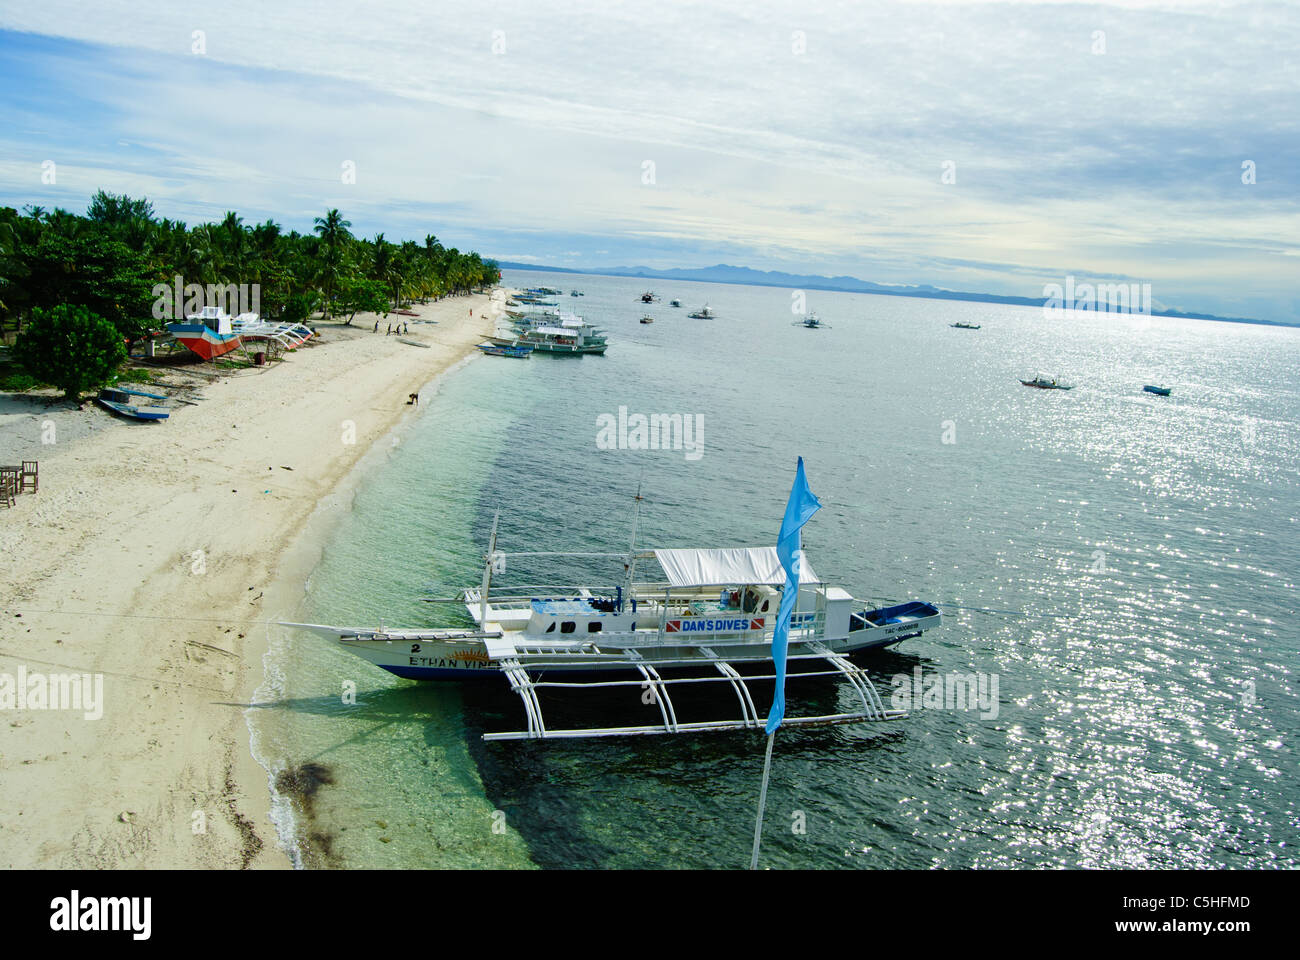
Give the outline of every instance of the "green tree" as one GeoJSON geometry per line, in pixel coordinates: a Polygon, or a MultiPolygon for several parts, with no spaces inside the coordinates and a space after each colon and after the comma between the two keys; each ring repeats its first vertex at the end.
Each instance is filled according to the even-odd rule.
{"type": "Polygon", "coordinates": [[[386,316],[389,310],[389,305],[384,286],[376,281],[361,279],[350,279],[344,281],[338,295],[337,305],[340,313],[347,313],[346,323],[350,325],[355,314],[359,312],[381,313],[386,316]]]}
{"type": "Polygon", "coordinates": [[[329,316],[335,292],[339,285],[345,245],[352,238],[347,229],[352,225],[350,221],[344,220],[337,208],[328,211],[324,218],[318,217],[314,219],[314,231],[320,235],[321,243],[319,250],[321,262],[319,277],[323,285],[324,308],[326,320],[329,316]]]}
{"type": "Polygon", "coordinates": [[[107,383],[127,355],[122,337],[112,323],[81,305],[63,304],[49,309],[36,308],[26,328],[19,336],[13,348],[14,358],[27,373],[39,381],[62,389],[67,400],[79,404],[81,392],[107,383]]]}
{"type": "Polygon", "coordinates": [[[123,337],[134,339],[152,327],[153,285],[162,278],[144,256],[132,250],[124,244],[89,232],[69,238],[47,229],[36,245],[21,252],[26,274],[24,281],[33,308],[48,308],[61,304],[79,304],[110,321],[123,337]]]}

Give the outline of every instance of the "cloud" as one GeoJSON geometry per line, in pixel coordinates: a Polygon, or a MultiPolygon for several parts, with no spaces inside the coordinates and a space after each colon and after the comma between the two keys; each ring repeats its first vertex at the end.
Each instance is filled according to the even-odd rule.
{"type": "Polygon", "coordinates": [[[25,201],[43,195],[31,173],[52,150],[63,150],[58,195],[84,196],[101,186],[147,194],[193,220],[238,207],[248,220],[272,216],[303,228],[325,206],[340,206],[362,231],[455,233],[463,246],[528,237],[536,256],[645,260],[628,254],[643,249],[668,267],[694,252],[784,269],[801,260],[878,281],[1022,292],[1068,271],[1134,275],[1171,289],[1171,298],[1210,303],[1228,286],[1249,284],[1282,315],[1296,309],[1289,292],[1297,245],[1297,79],[1291,65],[1300,33],[1287,3],[1098,3],[925,2],[783,6],[734,0],[706,6],[673,0],[650,5],[507,2],[484,8],[410,1],[374,8],[340,0],[272,6],[238,0],[216,7],[151,0],[91,6],[48,0],[0,12],[0,79],[20,94],[0,109],[0,192],[25,201]],[[1241,161],[1257,163],[1257,183],[1241,183],[1241,161]],[[340,182],[343,162],[356,164],[356,184],[340,182]],[[654,184],[642,182],[646,160],[654,162],[654,184]],[[940,182],[949,160],[957,180],[940,182]],[[192,53],[199,30],[206,53],[192,53]]]}

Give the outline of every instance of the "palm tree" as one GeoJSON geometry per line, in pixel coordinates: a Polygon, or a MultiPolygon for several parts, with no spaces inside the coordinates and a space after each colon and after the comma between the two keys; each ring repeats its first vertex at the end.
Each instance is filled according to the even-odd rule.
{"type": "Polygon", "coordinates": [[[322,264],[319,275],[323,286],[325,318],[329,317],[335,291],[340,279],[340,269],[344,245],[352,238],[348,230],[352,225],[350,221],[344,220],[336,207],[328,211],[325,217],[316,217],[314,221],[314,231],[321,236],[321,244],[322,264]]]}

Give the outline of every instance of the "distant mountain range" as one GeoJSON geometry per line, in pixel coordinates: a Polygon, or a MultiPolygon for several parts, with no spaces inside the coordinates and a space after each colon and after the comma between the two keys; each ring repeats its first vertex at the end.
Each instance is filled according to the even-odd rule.
{"type": "MultiPolygon", "coordinates": [[[[501,268],[543,272],[628,277],[659,280],[705,282],[864,293],[880,295],[993,303],[1042,307],[1044,297],[1025,297],[954,291],[927,285],[885,285],[849,276],[830,277],[792,274],[778,271],[760,271],[749,268],[722,264],[701,268],[677,268],[662,270],[642,266],[577,269],[507,261],[496,261],[501,268]]],[[[1202,319],[1227,322],[1285,325],[1277,322],[1153,308],[1150,313],[1155,316],[1202,319]]]]}

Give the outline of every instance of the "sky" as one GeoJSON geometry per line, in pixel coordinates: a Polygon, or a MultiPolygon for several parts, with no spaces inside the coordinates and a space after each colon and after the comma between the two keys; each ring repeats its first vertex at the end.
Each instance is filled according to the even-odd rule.
{"type": "Polygon", "coordinates": [[[497,259],[570,267],[731,265],[1033,297],[1064,279],[1150,283],[1156,306],[1300,324],[1300,1],[1074,3],[988,0],[859,0],[835,3],[728,0],[441,2],[434,0],[191,3],[174,0],[0,2],[0,206],[39,204],[82,212],[96,189],[151,198],[159,215],[197,224],[237,210],[248,224],[268,218],[303,232],[328,208],[339,207],[359,235],[422,240],[426,234],[497,259]]]}

